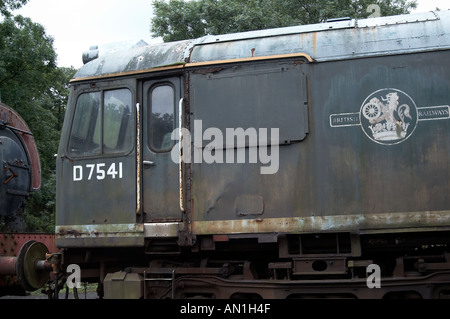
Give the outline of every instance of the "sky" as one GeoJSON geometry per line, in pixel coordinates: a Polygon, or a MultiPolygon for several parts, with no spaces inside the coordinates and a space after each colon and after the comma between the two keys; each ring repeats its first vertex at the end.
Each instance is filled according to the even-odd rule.
{"type": "Polygon", "coordinates": [[[54,45],[58,58],[58,66],[79,68],[83,65],[82,58],[82,53],[88,50],[93,45],[100,45],[113,42],[132,41],[136,43],[141,39],[149,43],[153,41],[150,30],[152,11],[152,0],[34,0],[30,0],[25,6],[13,12],[31,18],[35,22],[44,26],[48,35],[54,37],[54,45]]]}
{"type": "MultiPolygon", "coordinates": [[[[152,0],[30,0],[24,7],[13,12],[31,18],[35,22],[44,26],[48,35],[54,37],[54,45],[58,58],[58,66],[79,68],[83,65],[82,60],[82,53],[88,50],[93,45],[101,46],[109,43],[132,42],[136,43],[141,39],[148,43],[161,42],[161,40],[152,38],[150,27],[152,15],[152,0]]],[[[434,10],[437,6],[442,10],[450,10],[450,0],[418,0],[418,8],[412,12],[424,12],[434,10]]]]}

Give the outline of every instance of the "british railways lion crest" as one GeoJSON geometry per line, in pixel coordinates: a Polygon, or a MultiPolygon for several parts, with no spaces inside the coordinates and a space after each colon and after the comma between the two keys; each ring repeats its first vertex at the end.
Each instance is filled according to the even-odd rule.
{"type": "Polygon", "coordinates": [[[396,89],[382,89],[371,94],[362,105],[360,113],[360,122],[363,130],[369,138],[378,143],[390,145],[400,143],[408,138],[414,131],[418,123],[417,108],[415,103],[411,97],[404,92],[396,89]]]}
{"type": "Polygon", "coordinates": [[[385,145],[394,145],[399,144],[407,140],[414,132],[419,122],[423,121],[446,120],[450,119],[450,105],[429,106],[418,108],[413,99],[406,93],[398,89],[392,88],[385,88],[370,94],[362,104],[359,112],[355,113],[348,113],[334,114],[330,115],[330,127],[337,128],[360,126],[367,137],[378,144],[385,145]]]}

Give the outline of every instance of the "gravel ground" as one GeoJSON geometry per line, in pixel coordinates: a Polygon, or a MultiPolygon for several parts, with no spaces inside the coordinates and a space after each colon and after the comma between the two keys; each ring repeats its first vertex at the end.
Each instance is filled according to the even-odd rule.
{"type": "MultiPolygon", "coordinates": [[[[0,300],[5,299],[15,300],[16,299],[37,299],[35,300],[42,299],[48,299],[47,295],[39,292],[39,291],[31,293],[27,293],[26,295],[18,295],[20,296],[10,295],[0,296],[0,300]]],[[[97,293],[94,288],[90,287],[85,291],[84,288],[78,289],[78,295],[79,299],[98,299],[98,297],[97,293]]],[[[59,299],[65,299],[66,297],[65,295],[66,293],[65,289],[59,292],[59,299]]],[[[70,289],[68,297],[68,299],[75,299],[74,294],[72,289],[70,289]]]]}
{"type": "MultiPolygon", "coordinates": [[[[42,299],[48,299],[48,296],[44,294],[28,294],[30,295],[22,296],[4,296],[0,297],[0,300],[5,299],[19,300],[22,299],[24,300],[29,299],[37,299],[35,300],[42,299]]],[[[79,299],[98,299],[97,293],[95,292],[87,292],[85,296],[84,290],[83,292],[78,292],[79,299]]],[[[65,299],[65,292],[59,294],[59,298],[61,299],[65,299]]],[[[75,299],[73,293],[69,293],[69,295],[68,299],[75,299]]]]}

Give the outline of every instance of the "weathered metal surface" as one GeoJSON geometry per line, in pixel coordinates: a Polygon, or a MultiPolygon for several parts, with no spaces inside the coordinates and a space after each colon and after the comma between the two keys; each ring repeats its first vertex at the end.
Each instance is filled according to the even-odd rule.
{"type": "Polygon", "coordinates": [[[0,256],[0,276],[11,275],[15,275],[16,273],[16,266],[17,258],[15,257],[6,257],[0,256]]]}
{"type": "Polygon", "coordinates": [[[247,32],[225,35],[209,35],[199,39],[153,45],[140,45],[126,51],[119,51],[109,55],[100,57],[88,63],[77,72],[75,79],[87,78],[107,75],[141,71],[168,65],[235,59],[297,53],[306,53],[318,62],[375,56],[399,54],[446,49],[450,47],[449,20],[450,12],[442,11],[360,20],[352,20],[247,32]]]}
{"type": "Polygon", "coordinates": [[[57,221],[58,225],[84,225],[97,224],[101,225],[114,224],[121,224],[135,222],[136,218],[136,163],[134,158],[129,156],[121,158],[85,158],[74,161],[72,160],[64,159],[60,162],[63,166],[61,179],[64,183],[63,189],[57,189],[58,203],[59,209],[65,213],[59,215],[57,221]],[[88,165],[100,166],[106,174],[106,170],[114,164],[117,166],[122,164],[123,174],[123,179],[117,179],[93,180],[88,181],[90,169],[88,165]],[[73,182],[74,171],[75,167],[82,167],[85,181],[73,182]],[[98,190],[102,190],[102,198],[99,198],[98,190]]]}
{"type": "MultiPolygon", "coordinates": [[[[27,156],[27,153],[19,137],[14,133],[8,129],[4,130],[0,128],[0,166],[0,217],[15,218],[22,212],[24,204],[31,191],[31,170],[30,163],[27,156]]],[[[20,227],[18,229],[13,225],[11,231],[20,231],[20,227]]]]}
{"type": "MultiPolygon", "coordinates": [[[[74,245],[76,233],[87,237],[77,237],[88,246],[103,245],[119,245],[122,231],[121,225],[135,225],[140,209],[138,203],[138,190],[140,186],[136,179],[140,168],[137,164],[136,125],[136,102],[134,80],[119,84],[113,83],[98,84],[96,93],[79,92],[73,88],[72,95],[64,125],[57,161],[57,208],[56,225],[62,227],[57,230],[57,245],[74,245]],[[76,121],[76,128],[72,129],[72,123],[79,109],[85,120],[76,121]],[[109,233],[110,239],[103,237],[104,233],[109,233]],[[94,232],[99,232],[99,237],[92,236],[94,232]],[[101,114],[102,123],[96,118],[101,114]],[[98,127],[95,135],[94,127],[98,127]],[[60,241],[65,238],[64,244],[60,241]]],[[[128,228],[124,231],[130,233],[130,244],[123,240],[123,245],[143,244],[139,237],[143,230],[136,229],[136,237],[131,233],[135,231],[128,228]]]]}
{"type": "Polygon", "coordinates": [[[196,45],[192,53],[190,62],[232,59],[245,56],[261,56],[275,54],[285,54],[297,52],[305,52],[318,62],[356,58],[372,56],[409,53],[426,50],[435,50],[449,47],[448,17],[450,12],[429,12],[409,15],[376,18],[372,19],[343,21],[331,23],[325,23],[287,28],[249,32],[238,34],[216,36],[212,35],[207,37],[202,43],[196,45]]]}
{"type": "Polygon", "coordinates": [[[195,234],[200,235],[225,234],[258,233],[290,233],[341,232],[346,231],[361,234],[417,231],[438,230],[450,230],[450,210],[445,211],[372,214],[313,216],[278,218],[261,218],[257,219],[229,220],[199,221],[192,222],[192,229],[195,234]]]}
{"type": "Polygon", "coordinates": [[[450,43],[450,11],[364,20],[354,20],[221,36],[208,36],[197,40],[165,44],[160,47],[140,46],[128,52],[117,52],[90,62],[76,75],[59,153],[58,182],[57,226],[83,230],[78,237],[64,231],[59,236],[74,248],[78,239],[82,245],[93,244],[98,240],[81,228],[97,224],[105,227],[98,245],[114,245],[119,239],[108,241],[108,232],[115,233],[108,225],[134,224],[136,207],[142,206],[145,237],[168,236],[213,234],[346,231],[359,232],[431,229],[435,227],[448,227],[450,166],[447,160],[450,151],[449,130],[450,80],[447,74],[450,43]],[[142,105],[141,131],[137,135],[143,153],[130,152],[123,161],[126,178],[120,185],[114,181],[73,183],[74,166],[110,165],[118,157],[98,156],[73,158],[66,154],[76,97],[83,91],[106,90],[122,86],[133,88],[133,102],[142,105]],[[193,147],[192,162],[185,166],[186,216],[179,209],[179,166],[172,159],[170,152],[155,152],[148,147],[150,91],[165,83],[176,88],[174,118],[178,117],[176,103],[183,97],[191,115],[185,125],[190,129],[193,147]],[[216,128],[224,132],[229,128],[280,129],[278,141],[266,138],[269,146],[279,150],[274,174],[261,175],[261,162],[250,161],[250,153],[260,149],[261,140],[250,140],[241,145],[223,145],[222,150],[234,150],[244,156],[246,162],[233,162],[196,162],[195,157],[209,147],[219,151],[211,137],[196,141],[196,120],[202,121],[201,135],[206,129],[216,128]],[[178,222],[184,216],[188,231],[180,232],[178,222]],[[136,191],[136,181],[141,178],[142,192],[136,191]],[[155,68],[169,73],[158,73],[159,78],[153,78],[155,68]],[[142,176],[135,176],[141,163],[142,157],[142,176]],[[174,70],[173,63],[183,63],[182,67],[174,70]],[[103,191],[101,200],[97,200],[99,188],[103,191]],[[84,87],[83,78],[90,81],[84,87]],[[173,64],[166,69],[158,67],[173,64]],[[140,79],[131,79],[138,74],[140,79]]]}
{"type": "Polygon", "coordinates": [[[138,299],[142,298],[144,289],[144,277],[138,274],[134,273],[117,272],[119,273],[110,273],[105,277],[104,282],[105,299],[138,299]]]}
{"type": "MultiPolygon", "coordinates": [[[[310,133],[301,143],[279,145],[279,170],[273,175],[260,175],[260,165],[248,163],[250,148],[245,153],[247,163],[239,164],[192,164],[193,206],[193,233],[259,232],[336,231],[363,232],[370,229],[379,231],[399,228],[448,227],[450,164],[447,160],[450,150],[450,123],[448,110],[450,78],[446,72],[449,51],[434,52],[304,65],[302,69],[308,76],[309,115],[310,133]],[[370,122],[365,118],[364,110],[372,105],[376,109],[389,106],[394,117],[403,123],[400,135],[380,117],[370,122]],[[236,206],[242,196],[264,202],[263,214],[259,216],[241,214],[236,206]],[[402,107],[409,110],[408,117],[402,117],[402,107]],[[266,227],[272,221],[279,224],[266,227]]],[[[224,121],[221,116],[215,117],[210,114],[219,114],[229,108],[225,98],[209,104],[207,119],[211,119],[206,127],[221,127],[224,121]]],[[[226,122],[246,127],[239,112],[228,112],[226,122]]],[[[233,92],[238,95],[247,94],[257,100],[263,93],[247,90],[243,93],[238,85],[233,92]]],[[[257,112],[257,103],[248,103],[248,113],[257,112]]],[[[269,118],[274,113],[267,110],[261,116],[269,118]]],[[[253,201],[245,206],[255,207],[260,205],[253,201]]],[[[197,111],[196,116],[203,118],[197,111]]]]}
{"type": "Polygon", "coordinates": [[[445,299],[449,296],[446,287],[450,282],[450,275],[448,270],[422,277],[392,278],[386,278],[379,289],[368,289],[366,278],[356,278],[350,281],[337,279],[317,280],[306,279],[302,280],[246,280],[206,276],[188,276],[177,278],[174,292],[169,285],[152,285],[151,281],[147,282],[148,286],[147,291],[151,292],[146,298],[165,299],[169,298],[180,299],[190,296],[206,297],[216,300],[221,300],[225,303],[234,298],[273,299],[362,299],[445,299]]]}
{"type": "Polygon", "coordinates": [[[144,165],[141,155],[142,154],[141,135],[142,130],[141,129],[141,107],[138,102],[136,105],[136,215],[141,215],[141,197],[142,185],[141,176],[142,176],[141,172],[144,165]]]}
{"type": "Polygon", "coordinates": [[[29,162],[32,167],[32,175],[31,184],[30,188],[35,191],[39,189],[41,185],[41,171],[39,155],[36,144],[34,138],[29,129],[27,125],[20,115],[15,111],[9,107],[4,104],[0,103],[0,130],[4,129],[5,127],[9,127],[17,132],[21,137],[23,141],[25,150],[29,158],[29,162]]]}
{"type": "Polygon", "coordinates": [[[19,252],[21,248],[26,242],[31,241],[41,242],[48,248],[50,252],[57,252],[58,250],[55,244],[55,238],[54,234],[50,234],[26,233],[0,233],[0,256],[18,256],[19,252]]]}
{"type": "Polygon", "coordinates": [[[172,160],[171,147],[176,147],[174,142],[170,138],[171,134],[179,124],[179,103],[183,95],[183,88],[181,83],[181,77],[167,77],[163,79],[156,79],[149,81],[145,81],[142,85],[143,90],[142,133],[142,153],[141,157],[144,162],[150,163],[144,166],[142,173],[142,181],[143,189],[142,193],[143,209],[145,213],[144,222],[179,221],[183,218],[180,209],[180,197],[179,164],[172,160]],[[154,92],[159,88],[163,88],[167,90],[164,94],[170,94],[170,98],[163,102],[159,100],[155,101],[154,92]],[[156,149],[156,145],[152,145],[156,139],[162,146],[165,142],[170,147],[166,150],[156,149]],[[154,127],[162,127],[166,129],[163,135],[157,138],[152,135],[160,133],[154,127]],[[161,116],[157,117],[153,110],[157,109],[158,107],[163,109],[161,116]]]}
{"type": "Polygon", "coordinates": [[[144,242],[144,225],[140,223],[138,224],[111,224],[97,225],[93,224],[89,225],[84,224],[72,225],[56,226],[55,232],[57,247],[125,247],[132,246],[143,246],[144,242]]]}
{"type": "Polygon", "coordinates": [[[54,253],[59,251],[55,244],[55,234],[43,234],[21,233],[13,234],[15,233],[0,233],[0,287],[8,287],[17,286],[21,284],[17,276],[17,268],[18,258],[23,247],[29,242],[38,242],[48,248],[48,251],[54,253]]]}
{"type": "Polygon", "coordinates": [[[346,274],[347,270],[347,262],[346,258],[325,258],[321,259],[313,258],[308,259],[294,259],[293,271],[293,275],[319,275],[330,274],[328,275],[337,274],[346,274]]]}
{"type": "Polygon", "coordinates": [[[122,298],[134,293],[138,297],[285,298],[324,297],[372,298],[393,297],[447,297],[450,278],[447,248],[450,242],[450,183],[450,91],[449,63],[450,45],[450,11],[366,20],[356,20],[204,38],[152,47],[137,47],[128,52],[101,57],[86,64],[74,79],[57,159],[57,209],[56,234],[58,246],[66,248],[64,262],[86,264],[81,276],[102,281],[108,273],[106,284],[109,296],[122,298]],[[124,89],[129,90],[133,114],[122,119],[121,124],[134,119],[130,134],[124,134],[133,145],[110,153],[111,137],[128,129],[113,129],[103,120],[116,118],[119,112],[105,113],[105,93],[124,89]],[[191,161],[179,165],[178,145],[169,141],[170,131],[178,132],[183,125],[191,134],[191,161]],[[368,265],[382,263],[383,286],[379,289],[367,289],[368,265]],[[77,116],[77,108],[84,109],[83,94],[94,97],[87,116],[77,116]],[[247,140],[226,140],[227,129],[244,132],[247,140]],[[169,90],[153,103],[152,94],[164,87],[169,90]],[[164,123],[163,129],[154,133],[155,117],[164,123]],[[184,202],[180,208],[180,175],[184,202]],[[307,280],[309,275],[319,275],[321,280],[307,280]],[[155,136],[163,137],[158,145],[152,142],[155,136]],[[178,117],[184,124],[175,123],[178,117]]]}
{"type": "Polygon", "coordinates": [[[193,114],[191,121],[191,134],[194,138],[194,153],[202,152],[204,147],[209,145],[225,151],[231,148],[254,147],[263,143],[267,146],[277,142],[281,145],[304,140],[308,134],[307,81],[304,72],[304,59],[294,60],[261,62],[237,66],[233,65],[214,69],[208,68],[196,70],[191,74],[190,88],[191,110],[193,114]],[[240,128],[246,130],[250,128],[255,130],[268,129],[267,134],[250,135],[244,142],[231,140],[226,136],[227,130],[240,128]],[[198,136],[203,137],[203,132],[210,128],[219,129],[223,134],[222,141],[218,136],[214,141],[195,138],[198,136]],[[273,128],[279,129],[279,139],[274,138],[271,134],[273,128]],[[197,126],[196,120],[201,121],[197,126]]]}
{"type": "Polygon", "coordinates": [[[5,105],[0,103],[0,216],[4,231],[23,231],[25,227],[25,223],[23,219],[23,212],[26,201],[30,194],[40,188],[41,180],[41,171],[38,151],[33,137],[27,125],[17,112],[5,105]]]}
{"type": "Polygon", "coordinates": [[[150,69],[163,66],[184,63],[183,57],[186,48],[191,41],[184,41],[147,46],[137,46],[126,51],[120,50],[108,55],[102,56],[101,51],[99,57],[83,66],[74,76],[75,79],[80,78],[135,71],[150,69]]]}
{"type": "Polygon", "coordinates": [[[171,223],[145,223],[144,226],[145,237],[148,238],[153,238],[176,237],[178,236],[178,232],[183,229],[184,225],[183,223],[179,222],[173,222],[171,223]]]}
{"type": "Polygon", "coordinates": [[[20,284],[26,291],[33,291],[42,287],[49,279],[52,268],[50,264],[46,263],[46,254],[48,253],[48,249],[45,244],[33,240],[29,240],[22,245],[16,257],[10,257],[0,256],[0,287],[9,286],[14,286],[20,284]]]}
{"type": "Polygon", "coordinates": [[[19,253],[17,261],[17,268],[16,266],[18,280],[26,291],[34,291],[44,286],[49,279],[50,271],[44,270],[37,267],[38,263],[45,260],[49,249],[42,243],[34,241],[29,241],[23,245],[19,253]]]}

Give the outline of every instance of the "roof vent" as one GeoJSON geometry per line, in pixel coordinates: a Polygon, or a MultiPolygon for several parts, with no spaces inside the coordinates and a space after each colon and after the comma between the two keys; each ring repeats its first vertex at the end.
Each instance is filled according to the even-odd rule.
{"type": "Polygon", "coordinates": [[[99,55],[98,45],[93,45],[95,46],[91,46],[89,50],[84,52],[82,56],[83,63],[86,64],[91,61],[96,59],[100,56],[99,55]]]}

